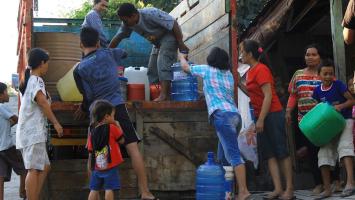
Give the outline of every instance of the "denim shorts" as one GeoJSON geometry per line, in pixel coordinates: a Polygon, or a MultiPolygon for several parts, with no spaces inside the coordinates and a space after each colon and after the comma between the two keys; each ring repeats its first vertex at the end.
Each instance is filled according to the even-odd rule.
{"type": "Polygon", "coordinates": [[[258,133],[257,136],[258,151],[261,156],[262,160],[267,160],[274,157],[277,159],[281,159],[285,158],[289,156],[289,152],[287,142],[286,132],[285,115],[285,111],[281,111],[277,112],[269,112],[266,117],[264,121],[264,130],[262,133],[258,133]]]}
{"type": "Polygon", "coordinates": [[[218,150],[217,156],[219,161],[224,165],[231,165],[234,167],[244,163],[243,159],[241,157],[237,139],[241,125],[241,118],[240,113],[217,110],[211,115],[212,122],[216,130],[217,135],[219,139],[218,150]],[[224,162],[227,161],[227,163],[224,162]]]}
{"type": "Polygon", "coordinates": [[[90,190],[93,190],[98,191],[103,189],[106,190],[116,190],[120,189],[120,185],[119,176],[118,167],[114,167],[114,168],[107,170],[104,171],[94,170],[92,172],[90,180],[90,190]]]}

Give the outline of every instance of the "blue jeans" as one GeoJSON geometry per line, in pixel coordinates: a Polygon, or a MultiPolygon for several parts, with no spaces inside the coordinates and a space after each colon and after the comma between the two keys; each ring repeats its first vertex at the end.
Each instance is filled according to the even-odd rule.
{"type": "Polygon", "coordinates": [[[219,139],[218,149],[217,156],[218,160],[224,165],[231,165],[234,167],[244,163],[243,159],[241,157],[237,139],[241,125],[241,117],[239,113],[216,110],[212,115],[212,121],[219,139]]]}

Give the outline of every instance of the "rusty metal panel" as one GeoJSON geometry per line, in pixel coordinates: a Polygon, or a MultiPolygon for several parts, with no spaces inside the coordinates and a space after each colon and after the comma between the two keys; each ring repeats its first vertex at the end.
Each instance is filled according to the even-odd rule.
{"type": "Polygon", "coordinates": [[[73,33],[44,33],[34,33],[34,47],[39,47],[44,49],[48,51],[50,56],[48,72],[44,77],[44,79],[47,84],[47,89],[55,100],[58,96],[58,92],[55,85],[56,85],[57,81],[61,78],[80,60],[81,56],[80,41],[79,36],[73,33]]]}

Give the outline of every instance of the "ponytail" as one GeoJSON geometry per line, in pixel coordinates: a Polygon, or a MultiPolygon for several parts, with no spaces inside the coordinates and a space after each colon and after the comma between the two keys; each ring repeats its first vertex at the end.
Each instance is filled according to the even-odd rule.
{"type": "Polygon", "coordinates": [[[47,52],[44,50],[40,48],[34,48],[30,50],[27,57],[28,57],[27,64],[28,62],[28,66],[25,71],[25,74],[20,84],[19,89],[22,95],[24,95],[30,75],[31,70],[37,69],[37,68],[41,66],[42,62],[45,63],[49,60],[49,56],[47,52]]]}
{"type": "Polygon", "coordinates": [[[259,62],[260,62],[268,66],[270,65],[270,61],[264,50],[257,41],[253,40],[252,40],[247,39],[243,41],[242,44],[245,52],[250,53],[252,54],[253,58],[259,62]]]}
{"type": "Polygon", "coordinates": [[[28,66],[25,71],[25,74],[20,84],[19,89],[22,95],[24,95],[25,91],[26,90],[28,81],[30,77],[30,70],[31,70],[28,66]]]}

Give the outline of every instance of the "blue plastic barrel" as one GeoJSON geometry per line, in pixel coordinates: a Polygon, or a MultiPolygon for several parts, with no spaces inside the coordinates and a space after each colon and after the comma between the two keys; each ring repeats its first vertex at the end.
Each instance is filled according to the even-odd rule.
{"type": "Polygon", "coordinates": [[[225,196],[225,172],[222,166],[218,164],[214,161],[214,156],[213,152],[208,152],[208,158],[206,163],[202,165],[197,169],[196,176],[196,200],[224,200],[225,196]]]}
{"type": "MultiPolygon", "coordinates": [[[[197,101],[198,99],[198,84],[197,77],[193,76],[190,74],[185,73],[182,69],[180,63],[174,63],[172,67],[173,75],[173,79],[171,83],[171,100],[176,101],[197,101]]],[[[188,63],[191,64],[193,63],[188,63]]]]}

